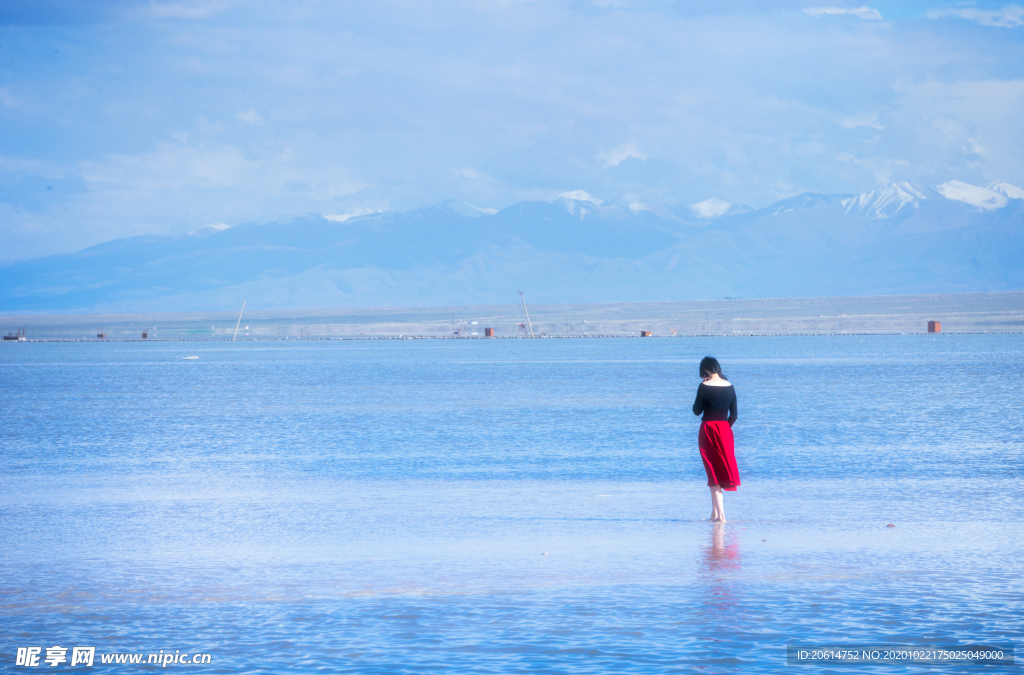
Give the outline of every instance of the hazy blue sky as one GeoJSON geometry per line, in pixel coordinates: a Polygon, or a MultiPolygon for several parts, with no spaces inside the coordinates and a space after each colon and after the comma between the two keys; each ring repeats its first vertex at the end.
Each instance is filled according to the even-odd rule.
{"type": "Polygon", "coordinates": [[[1024,6],[998,3],[889,2],[833,6],[826,2],[505,2],[131,1],[93,3],[47,0],[0,0],[0,261],[72,250],[122,235],[185,232],[213,222],[238,223],[300,212],[332,214],[411,207],[457,198],[478,206],[501,208],[523,199],[550,199],[562,191],[583,190],[605,199],[629,192],[648,202],[690,204],[711,198],[758,207],[799,192],[862,192],[892,180],[913,180],[929,186],[954,178],[979,185],[996,178],[1024,185],[1024,6]]]}

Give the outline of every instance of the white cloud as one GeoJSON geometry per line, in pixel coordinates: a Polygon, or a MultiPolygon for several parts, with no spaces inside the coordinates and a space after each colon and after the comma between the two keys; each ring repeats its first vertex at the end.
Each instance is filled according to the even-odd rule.
{"type": "Polygon", "coordinates": [[[379,209],[362,208],[359,208],[339,214],[323,214],[324,218],[330,221],[337,222],[344,222],[355,217],[383,212],[379,209]]]}
{"type": "Polygon", "coordinates": [[[252,126],[260,126],[265,122],[262,116],[254,110],[250,110],[248,111],[240,112],[236,115],[238,119],[252,126]]]}
{"type": "MultiPolygon", "coordinates": [[[[0,160],[10,170],[86,177],[54,188],[55,213],[39,217],[32,253],[142,232],[186,232],[210,222],[264,221],[283,213],[344,214],[358,206],[412,208],[454,197],[499,208],[522,200],[558,199],[550,186],[588,186],[610,197],[631,190],[651,205],[679,202],[690,220],[700,223],[687,206],[721,193],[758,207],[799,191],[859,193],[878,182],[913,180],[930,186],[955,177],[984,184],[997,177],[1024,186],[1024,85],[1016,59],[1021,28],[992,31],[962,17],[1004,26],[1016,21],[1019,0],[967,4],[957,0],[930,0],[918,12],[874,9],[862,0],[807,0],[780,13],[778,3],[745,3],[743,12],[694,4],[634,2],[642,11],[595,11],[579,3],[495,2],[445,3],[270,3],[240,0],[212,20],[201,19],[221,6],[190,0],[144,0],[136,6],[138,39],[126,46],[112,32],[97,32],[97,48],[77,52],[75,59],[52,59],[44,49],[31,81],[0,83],[21,105],[0,108],[8,133],[33,140],[16,154],[36,163],[0,160]],[[954,17],[936,21],[923,19],[929,7],[955,7],[954,17]],[[146,123],[117,126],[122,116],[109,111],[139,111],[146,123]],[[133,65],[118,76],[108,64],[128,59],[133,65]],[[55,130],[44,138],[30,136],[38,124],[55,130]],[[117,138],[117,157],[104,138],[117,138]]],[[[11,244],[0,221],[0,256],[21,256],[28,243],[11,244]]],[[[3,199],[26,211],[38,208],[30,194],[9,191],[3,199]]]]}
{"type": "Polygon", "coordinates": [[[617,166],[625,160],[631,157],[642,160],[646,160],[647,156],[639,150],[635,144],[626,144],[606,152],[602,152],[597,155],[598,159],[604,163],[606,167],[612,167],[617,166]]]}
{"type": "Polygon", "coordinates": [[[185,146],[174,144],[161,144],[156,152],[143,155],[110,155],[104,162],[81,162],[79,166],[82,177],[92,190],[102,185],[110,185],[119,190],[133,190],[145,192],[162,189],[175,189],[190,185],[214,187],[236,186],[244,182],[252,180],[262,167],[262,163],[250,161],[236,148],[228,146],[214,149],[198,146],[185,146]]]}
{"type": "MultiPolygon", "coordinates": [[[[926,157],[928,171],[942,174],[949,167],[960,167],[964,170],[980,168],[984,175],[1014,178],[1021,175],[1021,158],[1024,154],[1024,140],[1020,133],[1020,112],[1024,107],[1024,79],[1014,80],[992,79],[946,83],[928,80],[916,85],[908,85],[888,114],[887,125],[890,131],[906,129],[908,138],[916,134],[927,140],[927,154],[915,153],[906,155],[919,167],[924,166],[920,161],[926,157]]],[[[899,171],[896,175],[910,178],[914,173],[899,171]]]]}
{"type": "Polygon", "coordinates": [[[854,8],[846,7],[812,7],[804,8],[804,12],[809,15],[818,18],[825,16],[844,15],[851,15],[866,20],[880,20],[884,19],[877,9],[864,6],[854,8]]]}
{"type": "Polygon", "coordinates": [[[984,26],[1013,28],[1024,25],[1024,7],[1017,5],[1010,5],[1000,9],[986,10],[975,8],[947,8],[930,10],[927,14],[928,18],[935,19],[950,17],[959,18],[974,22],[984,26]]]}
{"type": "Polygon", "coordinates": [[[10,107],[18,105],[19,101],[8,90],[4,88],[0,88],[0,104],[10,107]]]}
{"type": "Polygon", "coordinates": [[[728,211],[732,204],[726,201],[716,198],[711,198],[690,206],[691,210],[700,218],[714,218],[723,215],[728,211]]]}
{"type": "Polygon", "coordinates": [[[0,156],[0,171],[4,171],[17,172],[41,177],[49,179],[63,179],[71,172],[68,169],[48,161],[42,160],[4,157],[0,156]]]}
{"type": "Polygon", "coordinates": [[[893,181],[894,176],[905,172],[906,168],[911,166],[910,162],[904,159],[895,159],[887,157],[874,155],[863,157],[859,157],[851,153],[846,152],[837,154],[835,158],[837,162],[852,164],[863,168],[871,172],[876,182],[882,184],[887,184],[893,181]]]}
{"type": "Polygon", "coordinates": [[[196,0],[189,2],[177,2],[163,3],[151,2],[150,7],[150,12],[154,17],[159,18],[200,19],[209,17],[223,12],[231,6],[230,2],[203,0],[196,0]]]}
{"type": "Polygon", "coordinates": [[[599,206],[604,201],[591,196],[589,193],[582,190],[575,190],[561,193],[558,196],[562,198],[578,201],[587,201],[599,206]]]}
{"type": "Polygon", "coordinates": [[[882,131],[886,128],[878,122],[877,114],[869,113],[863,113],[850,117],[843,118],[840,122],[841,126],[850,129],[854,129],[860,127],[866,127],[882,131]]]}
{"type": "Polygon", "coordinates": [[[323,202],[329,202],[369,187],[367,183],[353,179],[347,170],[334,166],[329,166],[316,168],[304,167],[295,167],[289,159],[287,168],[284,168],[275,189],[289,189],[289,185],[304,185],[306,194],[309,198],[323,202]]]}
{"type": "Polygon", "coordinates": [[[976,136],[967,139],[963,150],[965,155],[977,155],[983,157],[987,154],[987,149],[980,143],[980,139],[976,136]]]}
{"type": "Polygon", "coordinates": [[[167,197],[185,188],[226,195],[260,194],[260,199],[275,199],[299,193],[304,200],[329,202],[366,188],[367,184],[351,178],[346,170],[328,165],[297,167],[288,149],[277,155],[250,158],[236,147],[224,145],[214,146],[161,143],[155,152],[138,155],[108,155],[103,161],[77,162],[74,172],[81,175],[89,191],[96,197],[101,190],[105,199],[125,201],[128,194],[149,199],[157,193],[167,197]]]}

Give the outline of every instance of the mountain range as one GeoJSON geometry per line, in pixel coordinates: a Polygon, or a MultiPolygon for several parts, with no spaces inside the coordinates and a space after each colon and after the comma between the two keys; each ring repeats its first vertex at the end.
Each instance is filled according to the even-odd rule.
{"type": "Polygon", "coordinates": [[[514,302],[519,288],[535,303],[608,302],[999,291],[1024,289],[1024,189],[997,180],[983,187],[952,180],[933,188],[900,181],[861,195],[799,194],[757,210],[712,199],[688,208],[645,204],[627,196],[603,202],[577,190],[550,202],[521,202],[495,212],[452,200],[424,208],[343,217],[306,214],[259,223],[207,226],[185,236],[130,236],[71,253],[0,266],[0,313],[60,312],[212,311],[237,307],[243,297],[253,309],[498,304],[514,302]]]}

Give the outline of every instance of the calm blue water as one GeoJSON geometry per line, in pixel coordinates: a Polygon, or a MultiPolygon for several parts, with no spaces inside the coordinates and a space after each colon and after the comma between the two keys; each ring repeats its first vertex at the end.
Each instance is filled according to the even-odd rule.
{"type": "MultiPolygon", "coordinates": [[[[100,653],[180,651],[212,653],[212,665],[167,667],[206,672],[549,673],[777,672],[786,669],[786,643],[1023,644],[1024,631],[1024,335],[851,337],[214,343],[0,344],[0,367],[7,389],[0,415],[2,470],[0,480],[0,669],[12,669],[17,646],[91,645],[100,653]],[[738,390],[737,456],[744,486],[726,496],[727,526],[709,524],[710,503],[696,444],[697,420],[690,412],[700,357],[715,354],[738,390]]],[[[876,666],[875,672],[920,672],[913,667],[876,666]]],[[[100,666],[95,671],[139,670],[129,666],[100,666]]]]}

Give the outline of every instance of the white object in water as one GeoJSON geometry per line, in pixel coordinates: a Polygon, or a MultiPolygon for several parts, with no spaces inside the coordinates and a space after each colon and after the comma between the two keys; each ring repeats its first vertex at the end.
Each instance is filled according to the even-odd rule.
{"type": "Polygon", "coordinates": [[[197,356],[186,356],[188,357],[184,357],[183,360],[197,360],[200,358],[197,356]]]}
{"type": "Polygon", "coordinates": [[[246,299],[243,299],[243,304],[240,313],[238,321],[236,324],[236,328],[233,337],[232,341],[236,341],[238,330],[246,302],[246,299]]]}

